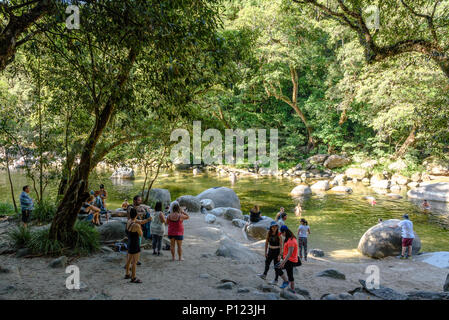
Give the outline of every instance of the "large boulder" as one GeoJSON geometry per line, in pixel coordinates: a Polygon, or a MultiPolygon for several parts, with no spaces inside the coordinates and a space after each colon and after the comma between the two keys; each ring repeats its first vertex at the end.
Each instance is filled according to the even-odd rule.
{"type": "Polygon", "coordinates": [[[407,185],[410,181],[410,179],[409,178],[396,173],[391,177],[392,184],[393,183],[400,185],[407,185]]]}
{"type": "Polygon", "coordinates": [[[175,200],[178,201],[180,206],[185,206],[188,211],[191,212],[200,212],[201,210],[201,205],[200,201],[197,197],[190,195],[184,195],[175,200]]]}
{"type": "MultiPolygon", "coordinates": [[[[169,189],[153,188],[150,190],[149,197],[149,202],[153,203],[160,202],[162,203],[163,208],[170,205],[171,201],[171,195],[169,189]]],[[[147,190],[145,190],[143,198],[145,199],[146,197],[147,190]]]]}
{"type": "Polygon", "coordinates": [[[391,181],[387,180],[378,180],[380,181],[371,182],[371,187],[377,189],[389,189],[391,185],[391,181]]]}
{"type": "Polygon", "coordinates": [[[345,157],[338,155],[330,155],[324,162],[324,167],[331,169],[336,168],[342,167],[349,164],[351,161],[351,160],[345,157]]]}
{"type": "Polygon", "coordinates": [[[326,180],[322,180],[315,183],[310,187],[312,191],[326,191],[330,189],[329,182],[326,180]]]}
{"type": "Polygon", "coordinates": [[[245,230],[248,236],[249,236],[255,239],[264,239],[266,238],[268,229],[272,221],[274,221],[273,219],[268,217],[264,217],[263,219],[256,223],[251,223],[246,226],[245,230]]]}
{"type": "Polygon", "coordinates": [[[289,193],[294,197],[299,197],[311,194],[312,192],[312,191],[308,185],[299,185],[292,189],[293,190],[289,193]]]}
{"type": "Polygon", "coordinates": [[[328,157],[330,155],[324,154],[318,154],[313,156],[312,156],[307,159],[306,161],[311,164],[323,164],[328,157]]]}
{"type": "Polygon", "coordinates": [[[223,236],[219,243],[219,248],[215,251],[217,256],[227,257],[244,263],[248,263],[252,264],[255,263],[259,263],[263,260],[262,256],[255,252],[249,248],[234,240],[226,236],[223,236]]]}
{"type": "Polygon", "coordinates": [[[132,168],[122,167],[113,172],[113,173],[110,178],[117,179],[134,179],[135,177],[134,171],[132,168]]]}
{"type": "Polygon", "coordinates": [[[409,198],[421,199],[422,200],[426,199],[427,200],[436,201],[449,202],[449,182],[444,182],[432,183],[424,182],[426,183],[421,183],[419,187],[409,190],[407,194],[409,198]]]}
{"type": "Polygon", "coordinates": [[[449,162],[444,160],[439,159],[432,157],[430,157],[423,162],[423,165],[426,166],[426,170],[427,174],[439,176],[449,176],[449,162]]]}
{"type": "Polygon", "coordinates": [[[224,187],[218,187],[214,188],[208,189],[197,195],[198,200],[210,199],[215,203],[215,208],[220,207],[230,207],[238,209],[241,209],[240,201],[234,190],[224,187]]]}
{"type": "Polygon", "coordinates": [[[352,179],[362,180],[364,178],[368,176],[368,173],[366,169],[360,168],[347,168],[345,172],[346,176],[351,178],[352,179]]]}
{"type": "Polygon", "coordinates": [[[126,223],[126,222],[122,223],[124,222],[116,221],[112,220],[107,223],[105,223],[99,227],[97,229],[100,235],[100,239],[103,241],[118,240],[120,240],[126,237],[125,229],[126,223]]]}
{"type": "Polygon", "coordinates": [[[376,160],[370,160],[365,162],[364,162],[360,164],[360,167],[364,169],[368,169],[369,170],[374,168],[378,163],[378,161],[376,160]]]}
{"type": "MultiPolygon", "coordinates": [[[[402,245],[401,228],[390,228],[401,221],[397,219],[390,219],[374,226],[367,230],[360,240],[358,246],[358,250],[365,255],[374,258],[383,258],[389,256],[396,256],[401,253],[402,245]]],[[[413,242],[413,254],[417,254],[421,248],[421,242],[419,237],[415,232],[415,238],[413,242]]]]}

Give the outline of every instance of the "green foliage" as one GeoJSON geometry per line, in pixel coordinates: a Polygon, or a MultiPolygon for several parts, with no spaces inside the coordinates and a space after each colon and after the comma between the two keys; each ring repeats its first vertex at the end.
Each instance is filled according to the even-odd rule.
{"type": "Polygon", "coordinates": [[[76,234],[74,249],[73,247],[72,250],[73,254],[80,254],[84,255],[92,253],[98,251],[100,247],[99,234],[97,230],[91,223],[84,221],[78,221],[75,223],[74,230],[76,234]]]}
{"type": "Polygon", "coordinates": [[[8,234],[8,236],[13,245],[17,248],[21,248],[26,247],[31,239],[32,235],[29,229],[24,227],[25,226],[21,225],[20,226],[11,230],[8,234]]]}
{"type": "Polygon", "coordinates": [[[49,238],[49,228],[45,227],[47,228],[42,228],[38,230],[33,231],[31,234],[31,238],[26,245],[34,254],[53,255],[57,256],[62,254],[64,248],[61,242],[49,238]]]}
{"type": "Polygon", "coordinates": [[[0,202],[0,215],[14,215],[15,213],[15,211],[13,205],[10,204],[5,202],[0,202]]]}
{"type": "Polygon", "coordinates": [[[36,220],[40,223],[46,223],[51,222],[56,212],[56,207],[54,203],[47,199],[42,200],[44,201],[39,202],[36,204],[32,213],[32,218],[36,220]]]}

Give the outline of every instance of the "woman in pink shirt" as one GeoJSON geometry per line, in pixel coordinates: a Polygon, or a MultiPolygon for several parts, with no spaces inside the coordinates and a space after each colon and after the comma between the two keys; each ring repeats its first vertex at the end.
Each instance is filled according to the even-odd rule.
{"type": "Polygon", "coordinates": [[[174,201],[171,206],[170,214],[167,217],[168,233],[168,237],[170,240],[170,248],[173,262],[175,259],[175,244],[178,248],[178,253],[179,261],[185,260],[182,257],[182,243],[184,231],[183,221],[189,219],[188,214],[183,210],[182,210],[177,201],[174,201]]]}

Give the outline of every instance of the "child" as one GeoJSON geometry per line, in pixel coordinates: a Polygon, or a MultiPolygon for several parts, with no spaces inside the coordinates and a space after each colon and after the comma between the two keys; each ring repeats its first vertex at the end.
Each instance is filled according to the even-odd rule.
{"type": "Polygon", "coordinates": [[[128,199],[125,199],[121,206],[122,209],[126,211],[128,208],[129,204],[127,200],[128,199]]]}
{"type": "Polygon", "coordinates": [[[300,225],[298,229],[298,240],[299,256],[302,260],[303,256],[302,253],[304,250],[304,260],[307,261],[307,238],[310,233],[310,226],[309,228],[308,223],[303,217],[300,221],[300,225]]]}

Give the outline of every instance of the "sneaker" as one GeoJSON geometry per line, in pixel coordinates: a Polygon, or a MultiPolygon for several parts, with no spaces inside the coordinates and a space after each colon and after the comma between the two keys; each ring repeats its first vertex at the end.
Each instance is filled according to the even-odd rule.
{"type": "Polygon", "coordinates": [[[278,280],[273,280],[269,283],[272,285],[277,285],[278,284],[278,280]]]}
{"type": "Polygon", "coordinates": [[[295,290],[294,290],[289,287],[287,290],[288,291],[292,293],[296,294],[295,290]]]}
{"type": "Polygon", "coordinates": [[[139,261],[138,260],[137,265],[141,265],[141,262],[139,261]]]}
{"type": "Polygon", "coordinates": [[[264,274],[258,274],[258,275],[261,279],[266,280],[266,275],[264,274]]]}
{"type": "Polygon", "coordinates": [[[153,255],[157,255],[157,251],[156,253],[154,250],[153,255]]]}
{"type": "Polygon", "coordinates": [[[402,255],[400,255],[395,258],[402,259],[406,259],[406,257],[402,255]]]}
{"type": "Polygon", "coordinates": [[[163,253],[159,252],[157,252],[157,256],[163,256],[163,253]]]}
{"type": "Polygon", "coordinates": [[[288,286],[289,282],[288,281],[284,281],[282,285],[279,287],[282,289],[286,288],[288,286]]]}

